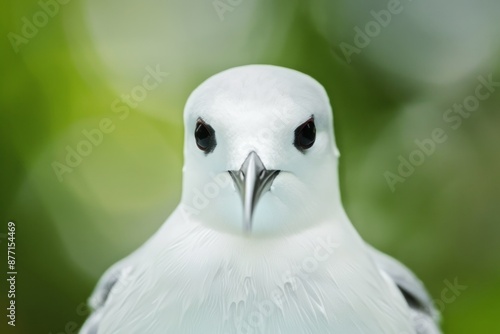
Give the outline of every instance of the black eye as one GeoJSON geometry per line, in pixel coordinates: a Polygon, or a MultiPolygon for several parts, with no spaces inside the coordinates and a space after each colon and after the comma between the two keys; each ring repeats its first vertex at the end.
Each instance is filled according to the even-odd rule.
{"type": "Polygon", "coordinates": [[[310,119],[298,127],[295,131],[295,136],[294,143],[295,147],[301,151],[308,149],[313,146],[316,138],[316,129],[313,116],[310,119]]]}
{"type": "Polygon", "coordinates": [[[202,119],[198,119],[196,126],[194,136],[195,134],[196,143],[199,149],[203,151],[208,154],[213,151],[216,145],[215,132],[213,128],[209,125],[205,123],[202,119]]]}

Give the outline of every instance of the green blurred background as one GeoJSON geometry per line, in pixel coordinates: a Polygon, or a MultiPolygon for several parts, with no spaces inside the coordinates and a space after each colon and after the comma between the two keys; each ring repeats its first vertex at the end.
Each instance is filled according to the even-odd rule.
{"type": "MultiPolygon", "coordinates": [[[[17,327],[7,326],[4,314],[0,326],[1,333],[72,333],[86,319],[83,305],[100,275],[107,267],[139,246],[164,222],[180,197],[182,158],[182,110],[189,93],[206,77],[233,66],[254,63],[269,63],[293,68],[311,75],[326,87],[335,113],[335,132],[342,155],[340,165],[343,201],[355,225],[365,239],[407,264],[422,278],[443,313],[445,333],[500,333],[500,91],[499,87],[454,129],[443,117],[448,109],[473,97],[482,77],[500,81],[500,2],[493,0],[401,0],[398,8],[392,1],[329,0],[147,0],[143,2],[127,0],[18,1],[8,0],[1,3],[0,155],[1,250],[6,253],[7,222],[11,220],[17,223],[17,327]],[[430,138],[434,128],[442,128],[448,136],[403,183],[397,183],[392,192],[384,175],[387,171],[397,173],[400,155],[407,159],[418,148],[414,141],[430,138]],[[54,169],[54,162],[65,163],[68,148],[77,149],[85,137],[82,131],[93,131],[108,117],[113,127],[85,158],[59,179],[54,169]],[[125,94],[140,93],[144,76],[157,66],[168,74],[158,86],[120,113],[115,112],[125,94]],[[467,288],[455,297],[445,288],[456,279],[467,288]],[[362,45],[347,60],[340,45],[356,47],[362,45]],[[357,28],[369,29],[370,37],[356,37],[357,28]],[[389,18],[380,15],[391,8],[398,12],[389,18]],[[443,290],[447,298],[454,297],[452,302],[443,302],[443,290]]],[[[1,280],[1,310],[7,306],[5,278],[1,280]]]]}

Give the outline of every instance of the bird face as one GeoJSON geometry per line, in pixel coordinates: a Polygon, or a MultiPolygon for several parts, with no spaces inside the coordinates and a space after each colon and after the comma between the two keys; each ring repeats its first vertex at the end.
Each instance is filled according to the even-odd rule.
{"type": "Polygon", "coordinates": [[[213,227],[232,233],[245,233],[255,235],[269,235],[290,233],[310,226],[324,214],[324,203],[328,196],[333,204],[336,200],[337,186],[337,151],[334,143],[331,110],[327,96],[322,86],[313,79],[297,71],[273,66],[253,65],[227,70],[212,77],[203,83],[190,95],[185,110],[185,158],[182,203],[190,209],[194,218],[213,227]],[[204,191],[211,188],[210,194],[204,191]]]}

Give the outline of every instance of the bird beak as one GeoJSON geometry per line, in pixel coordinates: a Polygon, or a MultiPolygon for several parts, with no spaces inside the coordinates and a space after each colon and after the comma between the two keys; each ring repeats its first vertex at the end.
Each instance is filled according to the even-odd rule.
{"type": "Polygon", "coordinates": [[[239,171],[229,171],[230,174],[240,194],[243,204],[244,229],[248,233],[252,227],[252,218],[254,210],[260,198],[270,187],[273,181],[280,171],[278,170],[267,170],[263,164],[259,156],[253,150],[245,160],[239,171]]]}

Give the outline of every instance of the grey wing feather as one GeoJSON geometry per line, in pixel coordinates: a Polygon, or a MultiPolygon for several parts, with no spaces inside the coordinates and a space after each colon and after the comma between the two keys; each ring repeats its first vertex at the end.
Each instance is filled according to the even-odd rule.
{"type": "Polygon", "coordinates": [[[439,328],[440,314],[435,308],[431,299],[421,281],[405,266],[398,261],[368,245],[371,255],[379,269],[387,274],[395,283],[405,298],[410,308],[410,312],[415,328],[416,334],[440,334],[441,332],[439,328]]]}
{"type": "Polygon", "coordinates": [[[81,328],[79,334],[97,334],[100,321],[101,321],[104,311],[103,307],[112,289],[116,284],[122,275],[126,268],[130,268],[130,263],[129,258],[126,258],[116,263],[107,270],[99,280],[93,292],[88,301],[90,307],[92,312],[81,328]]]}
{"type": "Polygon", "coordinates": [[[101,309],[93,312],[85,322],[80,330],[79,334],[97,334],[100,321],[101,321],[103,310],[101,309]]]}

